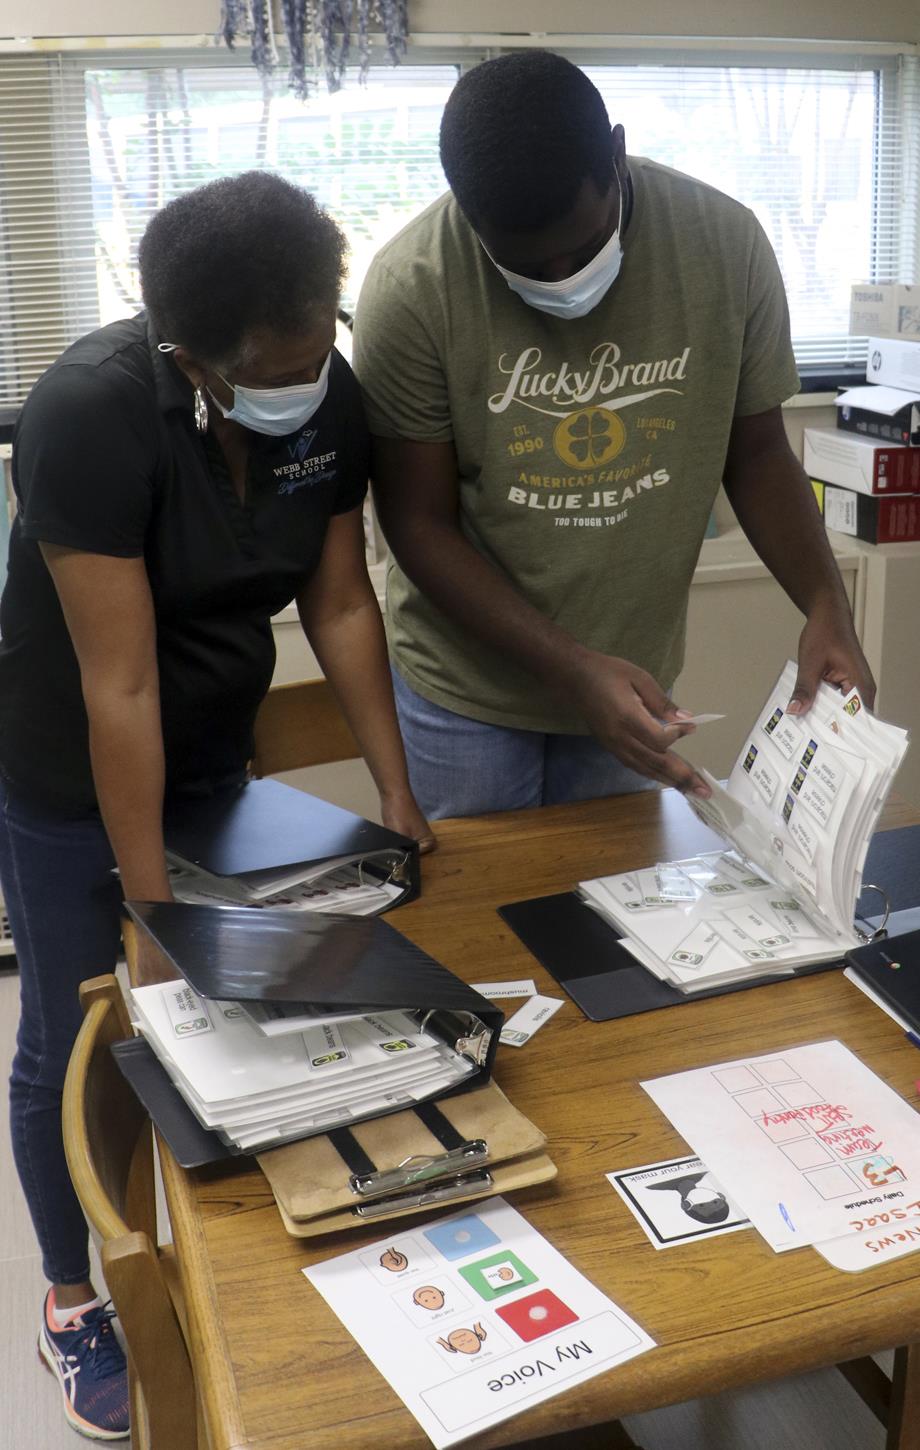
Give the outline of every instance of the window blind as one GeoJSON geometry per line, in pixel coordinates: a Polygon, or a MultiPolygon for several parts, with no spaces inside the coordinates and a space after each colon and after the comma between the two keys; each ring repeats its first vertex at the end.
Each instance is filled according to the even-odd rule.
{"type": "MultiPolygon", "coordinates": [[[[436,55],[420,51],[398,68],[372,68],[365,86],[352,76],[334,97],[320,90],[302,104],[286,93],[282,73],[266,85],[241,56],[160,52],[0,55],[0,417],[15,411],[39,373],[77,336],[140,306],[135,249],[149,216],[172,197],[211,178],[265,165],[311,188],[344,226],[353,248],[345,305],[353,305],[366,267],[377,248],[446,187],[436,152],[441,111],[461,68],[483,58],[471,52],[436,55]]],[[[751,205],[774,244],[788,291],[795,348],[800,363],[837,364],[865,357],[865,341],[847,336],[851,281],[920,281],[920,61],[912,54],[861,62],[845,56],[823,70],[789,61],[777,65],[679,61],[626,63],[616,55],[569,51],[600,87],[612,120],[626,126],[628,149],[692,174],[751,205]]]]}

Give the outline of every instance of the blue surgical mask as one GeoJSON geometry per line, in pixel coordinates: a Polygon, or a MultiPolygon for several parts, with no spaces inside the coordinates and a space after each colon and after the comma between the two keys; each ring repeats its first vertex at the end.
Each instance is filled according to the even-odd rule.
{"type": "Polygon", "coordinates": [[[235,421],[256,432],[271,436],[283,436],[300,430],[320,407],[326,396],[331,359],[330,351],[315,382],[276,389],[254,389],[231,383],[218,372],[217,376],[233,391],[233,406],[228,411],[209,389],[211,398],[226,419],[235,421]]]}
{"type": "Polygon", "coordinates": [[[550,315],[564,319],[575,319],[585,316],[599,304],[615,280],[620,270],[623,252],[620,236],[623,210],[623,189],[617,172],[619,192],[619,213],[617,227],[607,242],[585,267],[571,276],[555,282],[545,282],[513,273],[502,267],[489,257],[510,288],[527,304],[550,315]]]}

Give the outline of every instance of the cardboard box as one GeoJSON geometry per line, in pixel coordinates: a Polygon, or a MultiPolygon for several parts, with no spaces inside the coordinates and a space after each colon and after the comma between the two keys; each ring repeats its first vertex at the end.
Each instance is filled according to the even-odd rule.
{"type": "Polygon", "coordinates": [[[912,342],[902,339],[893,340],[873,336],[868,339],[867,382],[910,391],[920,391],[920,339],[912,342]]]}
{"type": "Polygon", "coordinates": [[[851,286],[850,315],[850,335],[880,338],[920,338],[920,286],[892,283],[880,284],[858,283],[851,286]]]}
{"type": "Polygon", "coordinates": [[[915,541],[920,540],[920,498],[915,495],[894,495],[887,497],[873,497],[813,480],[812,485],[827,528],[855,537],[872,544],[915,541]]]}
{"type": "Polygon", "coordinates": [[[842,391],[836,399],[838,428],[891,442],[906,444],[920,444],[920,392],[870,384],[842,391]]]}
{"type": "Polygon", "coordinates": [[[844,431],[806,428],[804,432],[803,463],[806,471],[812,478],[868,495],[920,492],[920,450],[893,443],[886,443],[844,431]]]}

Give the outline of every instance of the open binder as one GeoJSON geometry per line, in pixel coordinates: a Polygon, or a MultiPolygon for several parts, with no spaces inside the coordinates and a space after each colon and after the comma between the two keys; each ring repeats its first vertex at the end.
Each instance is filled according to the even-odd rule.
{"type": "Polygon", "coordinates": [[[260,779],[225,788],[209,795],[177,797],[168,804],[163,823],[174,896],[186,902],[268,906],[374,915],[417,897],[420,887],[418,842],[276,780],[260,779]]]}
{"type": "MultiPolygon", "coordinates": [[[[167,1097],[180,1096],[201,1127],[228,1149],[261,1148],[404,1110],[407,1106],[472,1088],[489,1080],[504,1013],[381,920],[167,903],[127,903],[130,914],[181,975],[182,980],[133,992],[134,1015],[170,1086],[167,1097]],[[246,1017],[246,1008],[269,1005],[310,1015],[316,1033],[330,1040],[329,1022],[351,1030],[358,1049],[322,1052],[311,1058],[310,1029],[303,1031],[298,1014],[293,1031],[281,1040],[292,1048],[282,1055],[275,1039],[246,1017]],[[254,1113],[262,1136],[227,1132],[224,1112],[228,1107],[235,1122],[254,1113]],[[415,1065],[426,1055],[433,1065],[431,1073],[415,1065]],[[221,1077],[221,1062],[231,1063],[230,1076],[221,1077]],[[205,1082],[217,1083],[209,1097],[201,1089],[205,1082]],[[344,1097],[349,1106],[332,1107],[344,1097]]],[[[136,1049],[119,1054],[120,1066],[136,1087],[159,1125],[165,1080],[135,1066],[142,1056],[136,1049]]]]}
{"type": "Polygon", "coordinates": [[[191,1168],[256,1153],[290,1232],[303,1237],[444,1203],[488,1196],[555,1176],[541,1133],[515,1111],[490,1079],[504,1013],[381,920],[175,903],[127,903],[132,918],[180,973],[182,979],[133,990],[131,1007],[144,1036],[113,1046],[114,1057],[182,1167],[191,1168]],[[310,1058],[311,1033],[353,1033],[365,1057],[354,1056],[355,1076],[394,1075],[370,1107],[354,1106],[325,1111],[320,1103],[330,1071],[341,1085],[350,1071],[334,1051],[310,1058]],[[219,1093],[205,1102],[200,1077],[188,1065],[199,1040],[211,1051],[222,1030],[229,1035],[235,1099],[219,1093]],[[251,1111],[273,1139],[254,1144],[213,1113],[251,1111]],[[306,1108],[296,1082],[283,1080],[288,1059],[306,1067],[306,1108]],[[425,1068],[414,1068],[423,1051],[438,1061],[437,1082],[428,1092],[425,1068]],[[396,1024],[402,1036],[392,1041],[366,1034],[368,1021],[375,1029],[396,1024]],[[245,1094],[249,1054],[258,1039],[265,1051],[255,1051],[255,1073],[245,1094]],[[363,1063],[376,1046],[390,1061],[367,1068],[363,1063]],[[160,1001],[166,1004],[159,1022],[154,1015],[160,1001]],[[318,1063],[321,1079],[310,1079],[318,1063]],[[400,1072],[408,1062],[411,1079],[400,1072]]]}

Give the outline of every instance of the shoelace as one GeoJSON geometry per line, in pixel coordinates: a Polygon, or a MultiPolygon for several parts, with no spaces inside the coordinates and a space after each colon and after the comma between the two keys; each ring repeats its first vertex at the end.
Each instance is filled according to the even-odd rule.
{"type": "Polygon", "coordinates": [[[87,1358],[95,1375],[100,1378],[115,1374],[123,1368],[123,1354],[110,1324],[115,1316],[114,1310],[105,1307],[92,1311],[91,1322],[86,1323],[69,1346],[67,1359],[76,1362],[81,1370],[87,1358]]]}

